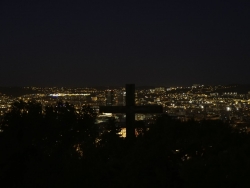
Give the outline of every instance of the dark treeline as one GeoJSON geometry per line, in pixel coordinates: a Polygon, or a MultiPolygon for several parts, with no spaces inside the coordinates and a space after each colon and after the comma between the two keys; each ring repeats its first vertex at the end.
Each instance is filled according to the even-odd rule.
{"type": "Polygon", "coordinates": [[[118,136],[119,128],[112,118],[106,127],[99,128],[95,123],[96,115],[90,107],[84,106],[78,111],[69,103],[59,102],[53,106],[48,106],[43,109],[40,103],[32,102],[27,103],[20,101],[14,103],[11,109],[1,121],[0,146],[0,187],[191,187],[249,187],[250,165],[250,136],[245,133],[241,133],[220,121],[203,121],[199,122],[191,121],[183,123],[164,115],[159,117],[154,125],[147,131],[140,121],[140,135],[133,141],[129,141],[118,136]]]}

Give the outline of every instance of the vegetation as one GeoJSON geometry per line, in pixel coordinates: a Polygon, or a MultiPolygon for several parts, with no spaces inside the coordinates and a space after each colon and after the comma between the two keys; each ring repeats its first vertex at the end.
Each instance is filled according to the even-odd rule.
{"type": "Polygon", "coordinates": [[[48,106],[43,109],[40,103],[32,102],[27,103],[20,101],[14,103],[10,111],[6,113],[0,124],[3,131],[0,135],[0,181],[1,187],[248,187],[248,178],[250,174],[250,136],[245,133],[239,133],[228,125],[218,121],[203,121],[199,122],[191,121],[183,123],[164,115],[158,118],[155,124],[150,127],[149,131],[145,131],[145,127],[142,122],[138,123],[140,135],[133,141],[128,141],[118,136],[119,129],[112,118],[107,126],[102,132],[95,123],[96,115],[90,107],[86,106],[77,112],[73,105],[59,101],[55,106],[48,106]]]}

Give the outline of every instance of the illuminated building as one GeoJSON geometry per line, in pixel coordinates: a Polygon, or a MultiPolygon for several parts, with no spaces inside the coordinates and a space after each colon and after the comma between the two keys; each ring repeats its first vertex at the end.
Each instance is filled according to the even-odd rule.
{"type": "Polygon", "coordinates": [[[106,106],[113,106],[115,102],[114,99],[114,91],[112,90],[106,90],[105,94],[106,96],[106,106]]]}

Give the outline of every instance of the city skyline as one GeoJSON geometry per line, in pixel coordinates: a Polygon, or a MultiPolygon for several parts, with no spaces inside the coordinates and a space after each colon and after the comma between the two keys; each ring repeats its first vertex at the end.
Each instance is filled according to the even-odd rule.
{"type": "Polygon", "coordinates": [[[106,2],[97,1],[93,2],[87,2],[76,1],[72,3],[61,2],[59,3],[46,1],[40,2],[21,2],[15,1],[2,1],[0,10],[1,14],[0,23],[3,28],[0,32],[1,39],[0,46],[1,52],[0,59],[1,65],[0,86],[63,86],[67,87],[92,86],[122,86],[128,83],[134,83],[138,86],[186,86],[194,83],[209,84],[249,84],[250,56],[248,51],[250,43],[249,32],[250,2],[232,0],[219,2],[215,1],[193,2],[180,1],[176,2],[153,1],[119,2],[112,1],[106,2]]]}

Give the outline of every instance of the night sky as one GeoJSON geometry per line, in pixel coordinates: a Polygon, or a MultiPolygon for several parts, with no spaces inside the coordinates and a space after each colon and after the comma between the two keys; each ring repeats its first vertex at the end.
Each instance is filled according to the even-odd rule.
{"type": "Polygon", "coordinates": [[[120,1],[97,1],[93,0],[85,1],[43,1],[0,0],[0,86],[106,86],[123,85],[127,83],[134,83],[138,85],[152,85],[173,86],[190,85],[194,83],[207,84],[228,84],[233,83],[250,84],[250,0],[228,0],[221,1],[203,0],[196,1],[184,0],[120,1]]]}

